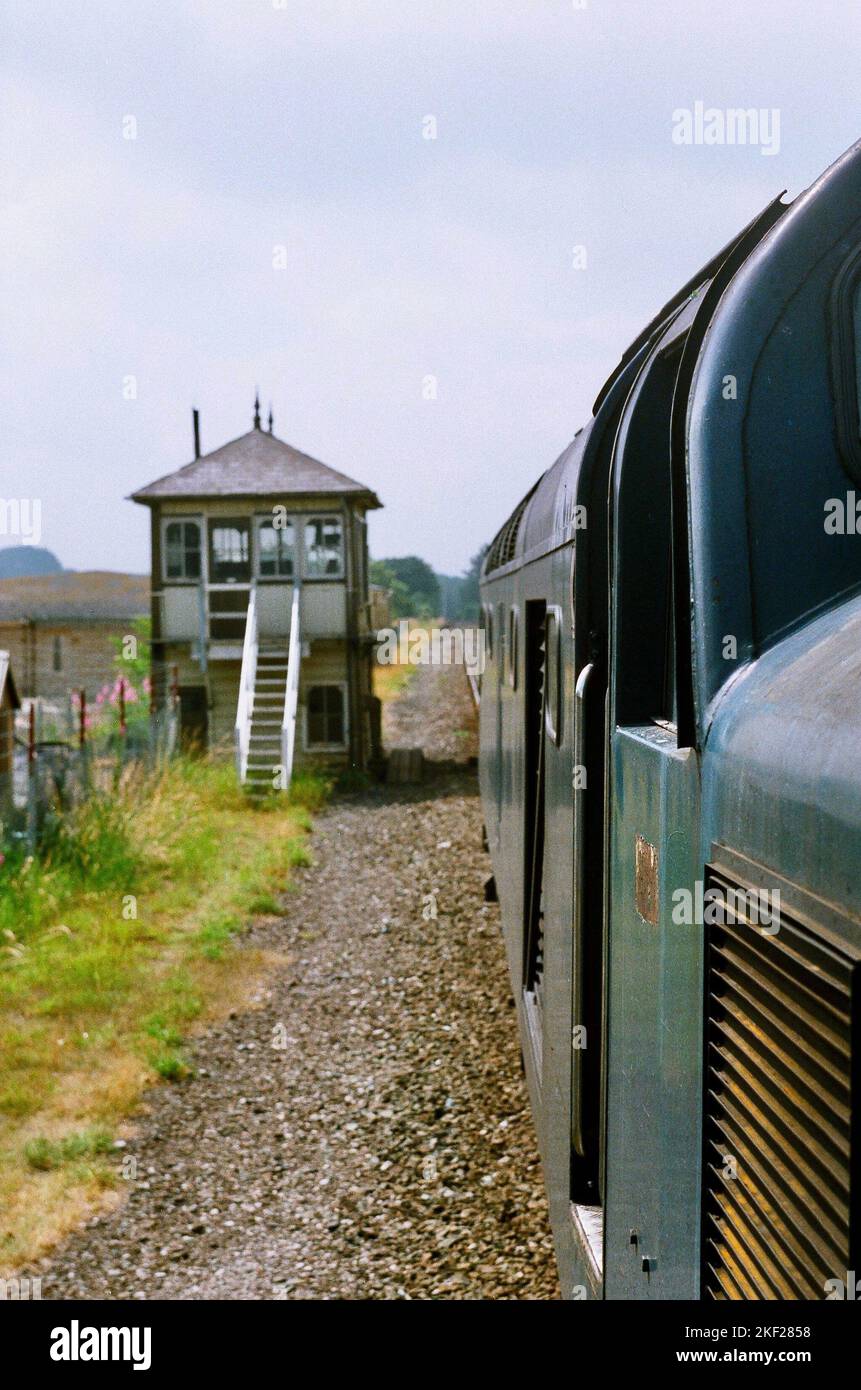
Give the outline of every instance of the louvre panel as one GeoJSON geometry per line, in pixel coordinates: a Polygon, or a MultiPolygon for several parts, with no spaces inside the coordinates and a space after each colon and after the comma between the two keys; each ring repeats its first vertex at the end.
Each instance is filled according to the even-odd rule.
{"type": "Polygon", "coordinates": [[[724,906],[724,923],[708,927],[704,1120],[703,1297],[734,1300],[823,1299],[827,1279],[844,1278],[851,1267],[853,1213],[858,1202],[851,1188],[852,1143],[851,1120],[852,1095],[853,961],[800,923],[781,912],[777,932],[766,933],[747,919],[743,887],[711,868],[706,887],[719,890],[724,906]],[[725,1160],[735,1159],[736,1177],[730,1177],[725,1160]]]}
{"type": "Polygon", "coordinates": [[[538,485],[536,484],[522,500],[493,540],[485,564],[485,573],[489,574],[507,564],[515,557],[518,535],[525,510],[538,485]]]}

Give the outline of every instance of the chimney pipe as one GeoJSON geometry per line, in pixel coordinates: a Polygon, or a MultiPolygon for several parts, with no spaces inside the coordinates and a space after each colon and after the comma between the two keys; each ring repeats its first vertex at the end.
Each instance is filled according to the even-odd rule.
{"type": "Polygon", "coordinates": [[[199,416],[199,411],[195,408],[193,412],[194,458],[200,459],[200,439],[199,416]]]}

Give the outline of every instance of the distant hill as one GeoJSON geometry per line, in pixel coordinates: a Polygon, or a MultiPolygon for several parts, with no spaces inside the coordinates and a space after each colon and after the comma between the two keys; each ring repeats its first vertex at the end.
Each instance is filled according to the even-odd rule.
{"type": "Polygon", "coordinates": [[[25,545],[0,548],[0,579],[54,574],[63,572],[63,567],[55,555],[45,548],[25,545]]]}

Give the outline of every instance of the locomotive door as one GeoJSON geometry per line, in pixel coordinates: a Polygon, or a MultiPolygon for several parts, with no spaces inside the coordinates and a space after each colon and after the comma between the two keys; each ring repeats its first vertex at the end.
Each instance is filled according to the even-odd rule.
{"type": "Polygon", "coordinates": [[[697,1268],[699,1173],[688,1160],[691,1128],[699,1123],[698,1080],[701,1046],[701,937],[697,927],[678,925],[673,916],[677,890],[691,891],[696,876],[699,784],[695,749],[679,746],[677,720],[670,461],[670,416],[679,357],[675,350],[650,358],[631,394],[616,439],[612,480],[611,625],[607,951],[608,990],[607,1007],[605,1298],[665,1299],[698,1297],[694,1273],[697,1268]]]}
{"type": "Polygon", "coordinates": [[[525,809],[523,842],[525,855],[522,983],[525,1013],[538,1077],[543,1073],[544,916],[546,781],[547,644],[546,638],[547,608],[545,600],[529,600],[525,604],[524,665],[525,695],[525,809]]]}

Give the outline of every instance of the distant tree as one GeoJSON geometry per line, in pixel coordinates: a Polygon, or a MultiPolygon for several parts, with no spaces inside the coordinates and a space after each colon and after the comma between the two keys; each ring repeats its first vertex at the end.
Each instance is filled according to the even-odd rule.
{"type": "Polygon", "coordinates": [[[369,566],[369,577],[372,584],[378,585],[389,591],[391,616],[395,619],[412,616],[411,601],[409,592],[386,561],[372,560],[369,566]]]}
{"type": "Polygon", "coordinates": [[[437,578],[440,588],[440,614],[451,622],[459,620],[461,613],[461,594],[463,582],[463,577],[459,575],[445,575],[437,573],[437,578]]]}
{"type": "Polygon", "coordinates": [[[477,622],[480,611],[479,583],[481,567],[489,546],[484,545],[473,557],[466,571],[459,576],[437,575],[441,592],[441,612],[450,622],[477,622]]]}
{"type": "Polygon", "coordinates": [[[438,616],[441,604],[440,587],[435,573],[427,562],[414,555],[371,562],[370,577],[372,582],[384,584],[392,590],[392,611],[394,617],[419,617],[428,618],[438,616]]]}
{"type": "Polygon", "coordinates": [[[472,558],[468,567],[461,581],[459,618],[463,621],[472,622],[477,622],[480,612],[480,597],[479,584],[482,565],[489,547],[486,543],[479,550],[472,558]]]}

